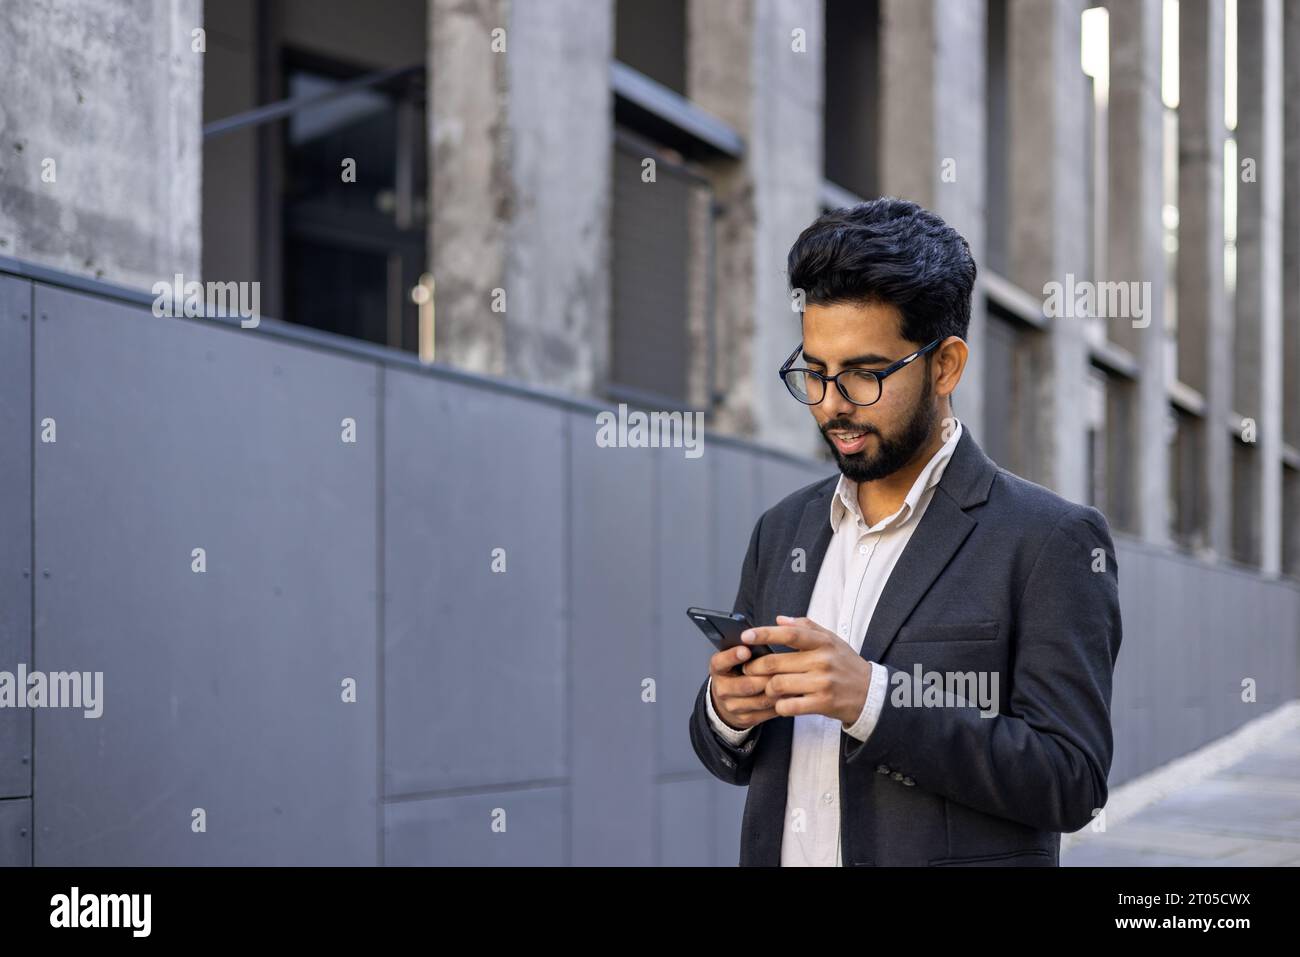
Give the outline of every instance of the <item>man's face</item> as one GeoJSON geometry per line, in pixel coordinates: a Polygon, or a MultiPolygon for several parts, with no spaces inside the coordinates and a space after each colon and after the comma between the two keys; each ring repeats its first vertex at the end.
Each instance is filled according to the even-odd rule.
{"type": "MultiPolygon", "coordinates": [[[[930,363],[923,356],[884,379],[880,400],[866,407],[851,404],[832,383],[827,386],[825,397],[820,403],[809,407],[843,474],[856,482],[872,481],[888,476],[911,462],[931,439],[938,415],[930,384],[930,363]]],[[[804,341],[803,354],[794,363],[831,376],[847,368],[880,370],[917,350],[921,345],[901,337],[901,315],[895,306],[881,304],[806,305],[803,322],[804,341]]]]}

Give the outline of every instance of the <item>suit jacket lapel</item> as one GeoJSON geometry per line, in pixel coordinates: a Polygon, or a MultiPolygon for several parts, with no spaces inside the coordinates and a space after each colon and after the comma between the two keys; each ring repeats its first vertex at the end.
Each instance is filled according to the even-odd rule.
{"type": "Polygon", "coordinates": [[[944,492],[937,488],[918,525],[896,563],[874,609],[860,652],[865,659],[879,662],[904,622],[965,540],[977,523],[944,492]]]}
{"type": "MultiPolygon", "coordinates": [[[[875,609],[860,651],[864,659],[880,661],[904,622],[978,523],[966,510],[985,501],[998,467],[980,449],[967,427],[963,423],[963,433],[926,510],[888,580],[875,609]]],[[[777,613],[797,617],[807,615],[814,587],[833,533],[830,523],[830,502],[839,478],[835,476],[806,503],[797,532],[786,553],[778,558],[782,563],[776,591],[776,605],[765,618],[771,621],[777,613]],[[803,548],[807,567],[802,571],[795,571],[793,549],[803,548]]]]}
{"type": "Polygon", "coordinates": [[[963,424],[963,432],[926,509],[891,573],[874,610],[860,652],[865,659],[880,662],[903,624],[978,523],[966,510],[985,501],[997,470],[963,424]]]}
{"type": "Polygon", "coordinates": [[[773,623],[776,613],[799,618],[807,614],[814,586],[832,536],[830,520],[830,501],[838,480],[838,476],[828,481],[826,488],[814,496],[805,506],[798,529],[785,554],[779,557],[781,568],[776,591],[776,605],[765,624],[773,623]],[[801,571],[794,570],[795,548],[804,550],[805,568],[801,571]]]}

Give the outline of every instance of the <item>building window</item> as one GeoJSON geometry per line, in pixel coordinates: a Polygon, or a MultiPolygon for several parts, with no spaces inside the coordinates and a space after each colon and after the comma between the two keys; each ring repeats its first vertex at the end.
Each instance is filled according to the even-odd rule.
{"type": "Polygon", "coordinates": [[[1203,425],[1201,417],[1176,409],[1172,411],[1174,436],[1169,458],[1169,507],[1171,539],[1188,550],[1199,551],[1208,544],[1206,522],[1204,490],[1202,484],[1204,454],[1203,441],[1203,425]]]}
{"type": "Polygon", "coordinates": [[[262,314],[313,328],[410,351],[418,349],[418,313],[410,292],[426,269],[428,171],[425,78],[427,15],[425,3],[402,4],[399,15],[378,18],[346,0],[268,0],[258,4],[211,4],[204,10],[212,45],[204,59],[203,271],[207,279],[259,282],[262,314]]]}
{"type": "MultiPolygon", "coordinates": [[[[282,127],[284,176],[280,204],[283,234],[283,319],[297,323],[410,351],[417,350],[417,309],[408,294],[426,268],[427,144],[423,82],[359,90],[294,113],[282,127]]],[[[287,98],[295,99],[337,89],[350,71],[324,69],[287,54],[284,72],[287,98]]]]}
{"type": "Polygon", "coordinates": [[[987,454],[1002,467],[1026,477],[1034,476],[1032,463],[1037,462],[1039,449],[1033,421],[1037,401],[1035,383],[1041,381],[1036,375],[1032,337],[1038,334],[991,298],[987,303],[984,346],[985,351],[984,432],[981,441],[987,454]]]}
{"type": "Polygon", "coordinates": [[[825,22],[824,177],[829,183],[859,197],[870,198],[879,193],[877,164],[879,40],[877,0],[825,0],[825,22]]]}
{"type": "Polygon", "coordinates": [[[615,26],[615,59],[679,95],[686,96],[686,0],[617,0],[615,26]]]}
{"type": "Polygon", "coordinates": [[[987,220],[984,269],[1003,275],[1009,274],[1009,252],[1007,238],[1010,209],[1008,187],[1009,150],[1010,138],[1007,47],[1008,31],[1007,0],[988,0],[986,44],[987,79],[985,119],[985,179],[987,220]]]}
{"type": "Polygon", "coordinates": [[[1133,450],[1133,418],[1136,386],[1131,380],[1095,364],[1090,368],[1088,378],[1087,455],[1088,474],[1087,478],[1089,503],[1103,512],[1114,530],[1136,533],[1136,511],[1134,505],[1135,478],[1133,450]]]}
{"type": "Polygon", "coordinates": [[[610,69],[614,93],[613,192],[611,207],[612,303],[607,397],[647,407],[711,410],[725,384],[722,377],[715,315],[715,224],[717,208],[712,178],[721,168],[710,160],[739,160],[745,145],[737,132],[687,98],[686,6],[684,0],[618,0],[615,9],[615,60],[610,69]]]}
{"type": "Polygon", "coordinates": [[[1300,469],[1290,466],[1283,467],[1282,539],[1282,566],[1284,574],[1300,580],[1300,469]]]}
{"type": "Polygon", "coordinates": [[[1258,567],[1260,563],[1260,506],[1258,492],[1259,486],[1259,458],[1257,445],[1243,441],[1241,433],[1236,432],[1232,447],[1232,496],[1233,510],[1231,539],[1233,560],[1248,566],[1258,567]]]}
{"type": "Polygon", "coordinates": [[[682,406],[691,405],[688,357],[696,353],[690,340],[691,318],[703,306],[693,294],[710,257],[693,255],[710,242],[708,221],[701,223],[701,211],[707,218],[712,198],[707,182],[672,154],[623,129],[616,140],[614,155],[612,312],[610,378],[614,390],[630,400],[682,406]],[[654,181],[647,181],[647,160],[653,161],[654,181]]]}

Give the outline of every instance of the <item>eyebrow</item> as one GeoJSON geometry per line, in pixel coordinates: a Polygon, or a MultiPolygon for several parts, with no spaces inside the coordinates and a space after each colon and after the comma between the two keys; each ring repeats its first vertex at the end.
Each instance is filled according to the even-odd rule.
{"type": "MultiPolygon", "coordinates": [[[[863,354],[843,361],[842,365],[846,366],[870,364],[890,364],[893,359],[876,354],[863,354]]],[[[804,360],[809,363],[827,366],[825,361],[804,351],[802,355],[804,360]]]]}

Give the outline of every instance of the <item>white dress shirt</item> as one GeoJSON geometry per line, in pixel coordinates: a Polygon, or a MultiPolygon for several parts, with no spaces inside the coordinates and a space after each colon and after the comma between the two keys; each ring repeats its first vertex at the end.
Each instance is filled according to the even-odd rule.
{"type": "MultiPolygon", "coordinates": [[[[842,474],[831,503],[830,522],[833,532],[814,587],[806,617],[833,632],[860,652],[874,609],[893,568],[921,518],[963,431],[959,421],[952,435],[923,468],[897,511],[868,528],[859,508],[856,483],[842,474]]],[[[794,715],[794,730],[781,857],[781,866],[842,866],[840,831],[839,757],[841,731],[865,742],[876,724],[887,692],[887,671],[873,662],[868,692],[862,712],[852,725],[818,714],[794,715]]],[[[715,732],[729,744],[740,745],[753,729],[734,729],[724,723],[713,708],[710,677],[706,697],[708,715],[715,732]]]]}

